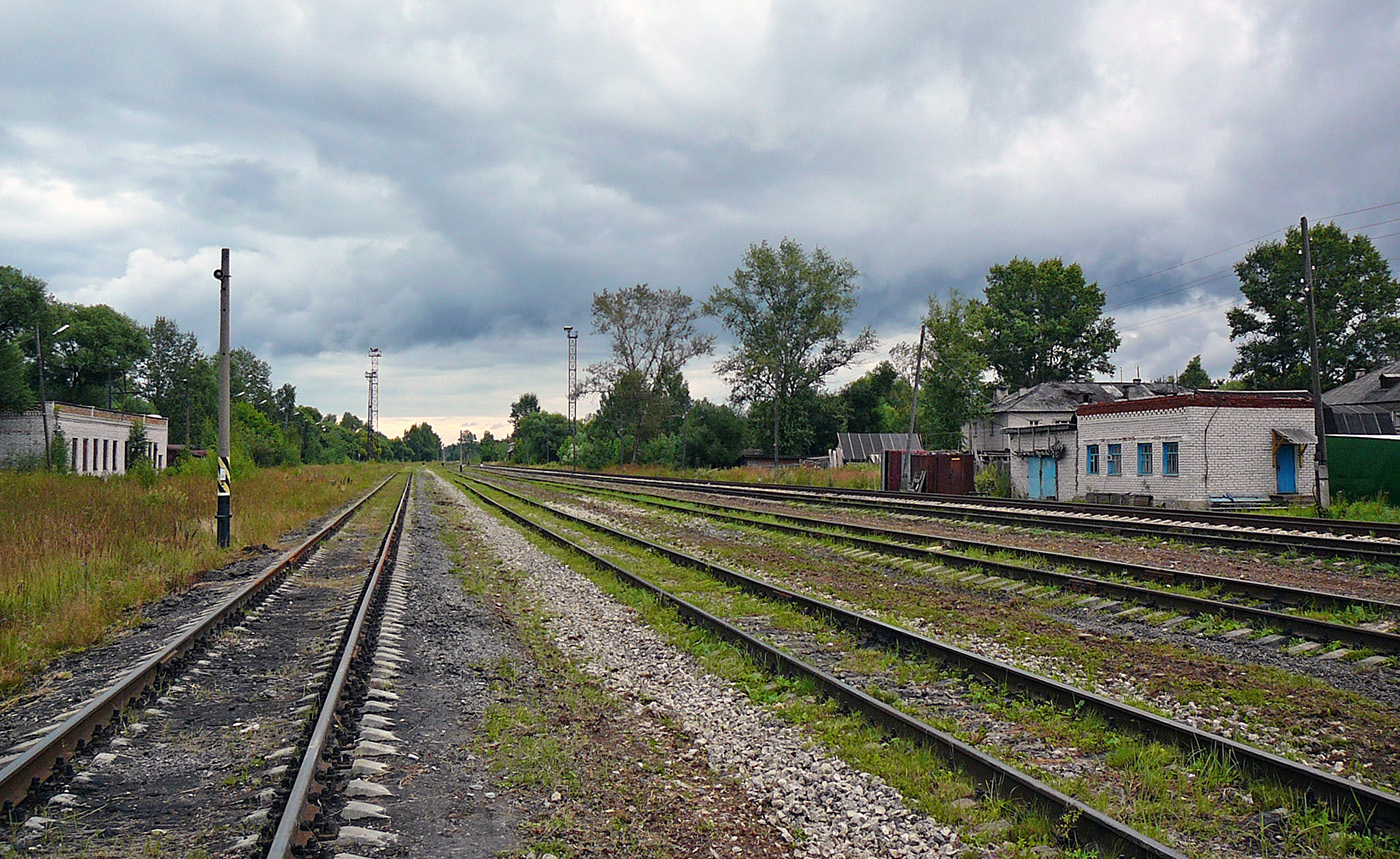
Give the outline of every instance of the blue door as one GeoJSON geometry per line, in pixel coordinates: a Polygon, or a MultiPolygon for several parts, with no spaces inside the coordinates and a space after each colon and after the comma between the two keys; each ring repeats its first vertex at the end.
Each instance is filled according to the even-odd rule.
{"type": "Polygon", "coordinates": [[[1028,494],[1031,499],[1053,499],[1057,496],[1056,462],[1053,457],[1040,457],[1032,456],[1027,459],[1028,471],[1028,494]]]}
{"type": "Polygon", "coordinates": [[[1297,449],[1295,444],[1280,444],[1276,456],[1277,485],[1279,494],[1295,494],[1297,490],[1297,449]]]}

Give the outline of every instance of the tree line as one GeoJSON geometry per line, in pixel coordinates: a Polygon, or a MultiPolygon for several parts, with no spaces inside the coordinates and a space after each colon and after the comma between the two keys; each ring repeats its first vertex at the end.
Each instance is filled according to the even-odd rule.
{"type": "MultiPolygon", "coordinates": [[[[159,315],[148,327],[107,306],[62,303],[52,298],[44,281],[10,266],[0,266],[0,410],[22,411],[36,404],[41,386],[39,368],[43,367],[42,390],[47,399],[141,414],[160,414],[168,419],[169,443],[210,450],[217,442],[218,356],[203,352],[194,333],[182,330],[176,321],[159,315]]],[[[270,365],[245,347],[230,350],[230,422],[232,454],[260,466],[332,463],[369,459],[428,460],[441,455],[441,441],[428,424],[412,425],[401,438],[391,439],[376,431],[371,435],[363,419],[347,411],[339,417],[297,402],[296,387],[287,383],[274,387],[270,365]]]]}
{"type": "MultiPolygon", "coordinates": [[[[918,374],[917,430],[928,448],[961,448],[963,425],[986,413],[995,388],[1018,389],[1049,381],[1086,381],[1113,370],[1109,358],[1122,342],[1113,318],[1104,315],[1105,293],[1076,263],[1018,258],[989,267],[982,296],[930,295],[921,321],[924,341],[895,344],[888,359],[836,391],[825,386],[831,375],[874,348],[873,330],[845,331],[856,306],[859,273],[849,261],[785,238],[778,245],[752,244],[731,276],[700,304],[679,290],[637,286],[595,293],[591,307],[592,331],[608,339],[609,357],[587,368],[576,395],[598,394],[600,407],[573,431],[564,415],[541,411],[537,395],[526,392],[512,405],[508,438],[467,433],[446,448],[428,424],[414,424],[398,440],[372,434],[355,414],[337,416],[297,403],[294,385],[272,386],[270,367],[246,348],[231,355],[234,435],[239,448],[257,464],[336,462],[364,458],[427,460],[438,456],[570,462],[593,468],[615,463],[661,463],[691,467],[723,467],[736,463],[745,448],[775,456],[824,454],[839,432],[907,432],[918,374]],[[714,367],[731,388],[726,402],[693,401],[682,367],[691,359],[713,353],[715,338],[697,327],[702,316],[715,317],[735,341],[714,367]]],[[[214,442],[216,366],[193,336],[162,316],[146,327],[107,307],[54,302],[43,281],[0,266],[0,409],[24,409],[36,398],[40,350],[49,398],[168,416],[172,443],[209,447],[214,442]]],[[[1172,380],[1189,388],[1306,389],[1310,371],[1300,232],[1293,227],[1282,241],[1259,243],[1234,266],[1244,303],[1226,312],[1238,356],[1227,379],[1210,380],[1197,354],[1172,380]]],[[[1311,230],[1322,382],[1324,390],[1400,356],[1400,285],[1368,238],[1326,223],[1311,230]]]]}
{"type": "MultiPolygon", "coordinates": [[[[872,348],[876,336],[868,327],[847,337],[845,329],[856,305],[857,271],[850,262],[785,238],[775,249],[765,242],[752,244],[726,285],[716,286],[701,307],[678,290],[655,289],[646,284],[593,295],[592,332],[608,337],[611,357],[591,367],[577,393],[599,393],[600,408],[573,432],[564,415],[541,412],[536,394],[526,393],[512,405],[510,439],[470,438],[469,452],[484,459],[573,462],[590,469],[616,463],[653,463],[692,467],[731,467],[747,447],[773,455],[823,455],[840,432],[907,432],[918,373],[916,428],[928,448],[962,448],[965,424],[987,413],[996,389],[1018,389],[1055,381],[1085,381],[1114,369],[1109,358],[1122,342],[1113,318],[1104,315],[1105,293],[1076,263],[1018,258],[990,267],[980,299],[953,290],[944,298],[931,294],[922,320],[923,346],[905,341],[891,348],[890,358],[835,392],[825,389],[826,378],[872,348]],[[701,315],[713,315],[737,342],[714,366],[731,387],[728,403],[693,402],[681,368],[689,358],[712,353],[714,338],[695,329],[701,315]]],[[[1158,379],[1191,388],[1307,389],[1310,370],[1300,231],[1293,227],[1282,241],[1257,244],[1234,267],[1245,303],[1226,312],[1232,340],[1240,345],[1228,379],[1212,380],[1196,354],[1178,374],[1158,379]]],[[[1400,286],[1369,239],[1328,224],[1310,230],[1323,390],[1400,356],[1400,286]]]]}

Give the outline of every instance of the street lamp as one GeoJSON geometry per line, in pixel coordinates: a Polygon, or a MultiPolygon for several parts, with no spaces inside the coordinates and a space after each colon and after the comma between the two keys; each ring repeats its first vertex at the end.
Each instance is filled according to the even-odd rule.
{"type": "Polygon", "coordinates": [[[568,414],[571,430],[571,463],[573,470],[577,471],[576,417],[577,399],[576,371],[577,367],[577,344],[578,334],[571,325],[565,325],[564,329],[568,342],[568,414]]]}
{"type": "MultiPolygon", "coordinates": [[[[35,333],[40,400],[46,462],[46,468],[52,469],[51,444],[49,435],[48,416],[48,407],[45,387],[43,355],[39,326],[36,322],[35,333]]],[[[69,324],[65,324],[51,333],[51,338],[59,335],[71,327],[69,324]]]]}

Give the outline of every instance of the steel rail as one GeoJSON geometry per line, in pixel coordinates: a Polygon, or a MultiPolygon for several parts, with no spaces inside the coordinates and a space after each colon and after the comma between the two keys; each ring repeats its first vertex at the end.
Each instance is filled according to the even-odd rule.
{"type": "Polygon", "coordinates": [[[384,536],[375,564],[358,597],[352,621],[346,628],[337,646],[337,668],[329,680],[288,797],[266,854],[267,859],[291,859],[314,837],[310,826],[321,809],[317,803],[324,787],[321,776],[331,766],[324,761],[336,727],[340,721],[344,694],[360,662],[368,639],[375,630],[371,626],[371,614],[382,606],[382,585],[389,575],[387,571],[396,553],[409,502],[413,480],[411,474],[406,483],[394,516],[384,536]]]}
{"type": "MultiPolygon", "coordinates": [[[[841,523],[777,513],[756,514],[848,529],[856,533],[842,534],[774,522],[768,522],[717,510],[695,510],[645,497],[637,500],[660,507],[807,538],[832,539],[876,552],[961,568],[975,568],[993,571],[1005,577],[1083,593],[1134,601],[1140,604],[1196,614],[1217,614],[1262,627],[1271,626],[1304,637],[1333,641],[1386,653],[1400,653],[1400,634],[1386,632],[1267,609],[989,559],[979,559],[956,553],[857,536],[861,532],[899,539],[916,538],[923,542],[948,542],[938,537],[891,529],[841,523]]],[[[1135,575],[1130,565],[1116,566],[1117,562],[1014,547],[989,546],[971,541],[956,541],[968,548],[1001,548],[1057,563],[1076,564],[1135,575]]],[[[1239,580],[1140,566],[1144,579],[1171,581],[1202,587],[1212,585],[1228,586],[1239,580]],[[1159,572],[1160,579],[1150,579],[1147,571],[1159,572]]],[[[1276,598],[1286,595],[1301,599],[1315,592],[1261,584],[1238,589],[1255,597],[1276,598]]],[[[1400,611],[1400,605],[1366,600],[1352,601],[1335,595],[1330,595],[1334,609],[1357,605],[1394,614],[1400,611]]]]}
{"type": "Polygon", "coordinates": [[[1127,726],[1138,732],[1192,751],[1204,750],[1224,754],[1256,774],[1300,790],[1343,813],[1357,813],[1364,821],[1381,823],[1392,829],[1400,829],[1400,796],[1328,773],[1274,754],[1114,700],[933,639],[866,615],[758,579],[647,539],[558,510],[545,503],[518,495],[484,480],[479,482],[524,504],[546,510],[553,515],[634,544],[668,558],[675,563],[700,570],[758,595],[788,603],[813,616],[831,620],[898,649],[926,654],[996,684],[1004,684],[1071,710],[1089,707],[1112,724],[1127,726]]]}
{"type": "MultiPolygon", "coordinates": [[[[621,483],[658,486],[724,495],[754,497],[878,510],[884,512],[1024,527],[1033,526],[1055,530],[1113,534],[1121,536],[1180,540],[1274,553],[1286,548],[1317,555],[1343,557],[1400,565],[1400,544],[1386,544],[1345,537],[1311,535],[1294,526],[1289,534],[1264,531],[1247,518],[1227,526],[1185,522],[1172,526],[1105,518],[1087,504],[1074,514],[1065,512],[1036,513],[1034,509],[997,511],[985,501],[968,501],[976,496],[953,496],[958,502],[924,501],[925,496],[851,489],[788,487],[679,479],[644,478],[618,475],[594,475],[597,479],[621,483]],[[1224,531],[1225,526],[1243,529],[1233,533],[1224,531]]],[[[533,473],[553,470],[529,469],[533,473]]]]}
{"type": "Polygon", "coordinates": [[[850,710],[862,714],[883,729],[940,753],[951,764],[960,768],[992,792],[1059,816],[1080,844],[1092,844],[1113,854],[1145,859],[1185,859],[1184,854],[1059,791],[1036,778],[848,684],[833,675],[783,651],[633,573],[547,527],[495,501],[461,478],[454,481],[497,511],[618,577],[621,581],[652,594],[672,606],[685,621],[711,631],[748,654],[752,659],[776,672],[813,681],[821,692],[850,710]]]}
{"type": "MultiPolygon", "coordinates": [[[[1212,510],[1190,510],[1074,502],[1020,499],[938,493],[922,493],[914,494],[850,488],[831,488],[820,490],[860,497],[923,501],[966,506],[1010,507],[1034,511],[1048,511],[1142,519],[1169,519],[1191,524],[1213,524],[1232,527],[1275,528],[1297,532],[1323,532],[1337,536],[1378,537],[1400,540],[1400,524],[1340,519],[1318,519],[1254,513],[1236,513],[1212,510]]],[[[647,478],[624,475],[602,475],[622,479],[660,481],[707,486],[753,486],[732,481],[714,481],[686,478],[647,478]]],[[[563,474],[574,473],[555,469],[538,469],[563,474]]]]}
{"type": "Polygon", "coordinates": [[[281,579],[294,566],[304,561],[318,545],[338,530],[368,500],[394,478],[392,474],[296,547],[284,553],[253,580],[205,614],[201,620],[139,664],[120,679],[86,703],[72,716],[0,770],[0,799],[7,814],[43,783],[60,771],[124,710],[139,699],[153,685],[173,670],[180,660],[206,636],[225,625],[231,617],[281,579]]]}
{"type": "MultiPolygon", "coordinates": [[[[640,491],[598,486],[587,476],[559,476],[536,477],[531,471],[511,476],[548,484],[584,487],[596,492],[611,492],[662,508],[685,512],[697,512],[690,508],[702,508],[707,516],[732,519],[764,528],[771,524],[734,516],[730,511],[741,509],[748,513],[794,523],[834,528],[860,535],[925,544],[934,543],[963,550],[1002,551],[1040,560],[1053,565],[1067,565],[1108,574],[1124,574],[1142,581],[1172,585],[1184,585],[1206,589],[1213,588],[1245,598],[1339,611],[1355,608],[1400,617],[1400,603],[1317,590],[1136,563],[1052,551],[1017,545],[923,533],[904,529],[852,523],[785,512],[739,508],[702,501],[672,498],[640,491]]],[[[812,536],[844,539],[842,535],[816,531],[812,536]]]]}

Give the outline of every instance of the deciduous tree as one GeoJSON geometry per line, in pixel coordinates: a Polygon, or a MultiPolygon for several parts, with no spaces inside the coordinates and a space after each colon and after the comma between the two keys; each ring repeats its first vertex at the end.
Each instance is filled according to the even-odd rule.
{"type": "Polygon", "coordinates": [[[1178,384],[1190,389],[1210,388],[1211,380],[1209,375],[1202,366],[1201,355],[1198,354],[1191,359],[1176,380],[1178,384]]]}
{"type": "Polygon", "coordinates": [[[718,371],[734,386],[733,397],[737,402],[770,402],[775,466],[781,451],[780,432],[782,413],[795,397],[813,391],[830,373],[850,363],[856,356],[873,348],[875,333],[867,327],[850,340],[843,338],[845,324],[855,308],[858,271],[848,260],[837,260],[819,246],[809,254],[797,242],[784,238],[776,249],[764,242],[750,246],[740,266],[732,273],[730,287],[715,287],[703,310],[717,317],[739,341],[730,353],[716,363],[718,371]]]}
{"type": "MultiPolygon", "coordinates": [[[[1319,351],[1319,372],[1324,390],[1351,379],[1355,371],[1366,371],[1400,356],[1400,319],[1397,315],[1400,286],[1367,235],[1349,236],[1333,223],[1310,228],[1319,351]]],[[[1297,227],[1289,229],[1283,242],[1265,242],[1255,247],[1234,267],[1246,304],[1227,311],[1232,341],[1238,342],[1238,357],[1230,372],[1255,389],[1310,389],[1309,331],[1301,252],[1301,231],[1297,227]]]]}
{"type": "MultiPolygon", "coordinates": [[[[933,295],[928,298],[928,311],[923,320],[926,331],[916,426],[926,447],[934,449],[962,449],[964,441],[962,429],[968,422],[985,414],[987,409],[982,376],[990,365],[978,336],[984,328],[985,305],[955,289],[950,292],[946,304],[933,295]]],[[[917,361],[917,343],[900,343],[891,350],[892,356],[907,378],[911,378],[917,361]]]]}
{"type": "Polygon", "coordinates": [[[1089,380],[1093,373],[1113,370],[1108,358],[1121,344],[1112,318],[1102,317],[1105,296],[1096,283],[1087,283],[1079,264],[1064,265],[1059,257],[1034,263],[1027,259],[1013,258],[1008,264],[992,266],[986,278],[985,312],[981,313],[980,333],[983,353],[1003,384],[1010,387],[1032,386],[1047,381],[1089,380]]]}

